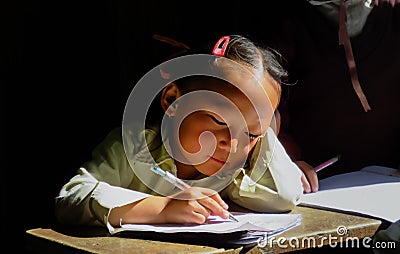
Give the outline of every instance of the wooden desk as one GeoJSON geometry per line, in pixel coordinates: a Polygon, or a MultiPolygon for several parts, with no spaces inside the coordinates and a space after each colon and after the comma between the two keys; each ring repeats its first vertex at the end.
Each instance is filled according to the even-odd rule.
{"type": "Polygon", "coordinates": [[[263,248],[256,246],[247,253],[255,254],[258,253],[282,253],[301,250],[318,246],[311,246],[315,240],[316,245],[322,244],[326,245],[331,243],[332,245],[337,244],[342,241],[345,242],[347,238],[351,239],[356,237],[360,239],[367,237],[373,237],[375,233],[381,224],[381,220],[342,213],[306,207],[298,206],[290,213],[298,213],[302,214],[302,223],[301,225],[279,235],[275,239],[272,244],[268,244],[263,248]],[[344,229],[344,225],[346,233],[343,235],[338,235],[338,228],[344,229]],[[298,239],[292,242],[294,246],[290,246],[289,239],[298,239]],[[280,237],[281,237],[287,241],[278,243],[280,237]],[[283,244],[286,248],[280,248],[283,244]],[[332,239],[329,243],[328,239],[332,239]],[[296,247],[297,241],[299,243],[296,247]]]}
{"type": "Polygon", "coordinates": [[[227,250],[210,247],[175,243],[162,242],[146,240],[106,236],[106,234],[88,237],[62,233],[60,231],[48,228],[35,228],[27,231],[27,249],[35,253],[55,253],[59,254],[68,253],[118,253],[122,254],[133,253],[161,253],[165,254],[190,253],[240,253],[240,249],[234,250],[227,250]]]}
{"type": "MultiPolygon", "coordinates": [[[[68,234],[62,231],[54,229],[46,229],[38,228],[27,231],[27,248],[37,253],[138,253],[185,253],[243,253],[244,249],[226,249],[185,244],[171,243],[119,237],[108,237],[105,231],[93,232],[85,232],[80,229],[80,232],[69,232],[68,234]]],[[[379,220],[329,211],[299,206],[294,209],[291,213],[302,213],[303,220],[301,225],[277,236],[276,238],[283,237],[287,239],[296,238],[300,242],[306,238],[314,238],[318,244],[323,237],[338,237],[337,241],[345,240],[346,236],[339,237],[336,229],[340,226],[345,226],[347,229],[346,237],[356,237],[361,238],[373,236],[382,222],[379,220]]],[[[305,249],[313,246],[303,246],[280,248],[278,242],[274,241],[271,245],[267,244],[264,249],[256,246],[244,252],[251,254],[262,253],[280,253],[305,249]]],[[[324,244],[328,244],[328,241],[323,241],[324,244]]]]}

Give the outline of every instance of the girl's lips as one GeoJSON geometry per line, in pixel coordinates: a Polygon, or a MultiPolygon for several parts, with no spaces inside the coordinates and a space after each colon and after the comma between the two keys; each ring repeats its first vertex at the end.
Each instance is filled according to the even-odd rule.
{"type": "Polygon", "coordinates": [[[220,164],[224,164],[227,162],[214,158],[215,157],[210,157],[212,160],[220,164]]]}

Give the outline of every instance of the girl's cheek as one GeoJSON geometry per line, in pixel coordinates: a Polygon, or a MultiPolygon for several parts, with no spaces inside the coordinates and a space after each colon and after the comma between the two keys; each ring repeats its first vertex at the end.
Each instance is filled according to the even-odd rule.
{"type": "Polygon", "coordinates": [[[252,150],[255,146],[257,142],[241,141],[243,142],[239,143],[238,147],[238,151],[240,151],[244,154],[248,155],[252,150]]]}

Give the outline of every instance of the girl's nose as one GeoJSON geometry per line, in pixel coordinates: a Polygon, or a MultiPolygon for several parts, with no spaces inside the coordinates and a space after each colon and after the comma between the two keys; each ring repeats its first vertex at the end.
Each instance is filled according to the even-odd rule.
{"type": "Polygon", "coordinates": [[[234,138],[226,137],[228,138],[220,139],[218,143],[218,144],[220,148],[229,151],[231,153],[236,153],[238,145],[238,139],[234,138]]]}

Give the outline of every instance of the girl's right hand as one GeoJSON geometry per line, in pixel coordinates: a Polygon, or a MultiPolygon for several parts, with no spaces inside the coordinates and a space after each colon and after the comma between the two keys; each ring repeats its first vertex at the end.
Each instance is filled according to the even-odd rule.
{"type": "Polygon", "coordinates": [[[192,223],[203,224],[210,215],[215,215],[226,219],[230,216],[227,211],[228,206],[216,191],[210,189],[198,187],[193,187],[178,193],[172,197],[161,214],[167,223],[192,223]]]}
{"type": "Polygon", "coordinates": [[[125,224],[145,223],[146,224],[175,223],[181,224],[190,223],[203,224],[210,215],[215,215],[226,219],[230,216],[227,211],[228,206],[216,191],[210,189],[198,187],[192,187],[180,192],[172,197],[150,196],[139,201],[119,207],[113,208],[110,212],[108,220],[114,226],[119,226],[120,223],[125,224]]]}

